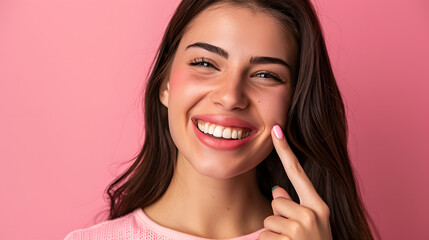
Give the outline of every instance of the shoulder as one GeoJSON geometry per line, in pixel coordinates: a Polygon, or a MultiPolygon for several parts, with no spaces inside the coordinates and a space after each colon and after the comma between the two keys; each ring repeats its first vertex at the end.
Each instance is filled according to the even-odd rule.
{"type": "Polygon", "coordinates": [[[128,239],[132,238],[136,236],[143,237],[142,234],[141,229],[136,222],[135,215],[135,211],[121,217],[111,220],[107,220],[94,225],[90,227],[76,230],[71,232],[66,236],[64,240],[84,240],[89,239],[93,240],[122,239],[128,239]]]}

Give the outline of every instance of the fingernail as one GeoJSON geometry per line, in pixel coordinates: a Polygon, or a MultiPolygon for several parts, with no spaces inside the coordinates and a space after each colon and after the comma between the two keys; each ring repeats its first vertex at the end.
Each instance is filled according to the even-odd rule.
{"type": "Polygon", "coordinates": [[[275,125],[273,128],[275,134],[277,138],[277,139],[281,139],[283,138],[283,134],[282,130],[279,125],[275,125]]]}
{"type": "Polygon", "coordinates": [[[272,188],[272,193],[276,188],[280,187],[276,185],[272,188]]]}

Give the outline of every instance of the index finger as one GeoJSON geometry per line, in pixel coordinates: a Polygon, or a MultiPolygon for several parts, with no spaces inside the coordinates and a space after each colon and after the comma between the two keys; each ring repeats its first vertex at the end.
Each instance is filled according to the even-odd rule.
{"type": "Polygon", "coordinates": [[[317,204],[323,201],[315,189],[313,185],[287,142],[280,127],[276,124],[271,131],[274,146],[279,156],[283,166],[289,179],[294,187],[297,193],[300,200],[300,204],[305,206],[309,206],[317,204]]]}

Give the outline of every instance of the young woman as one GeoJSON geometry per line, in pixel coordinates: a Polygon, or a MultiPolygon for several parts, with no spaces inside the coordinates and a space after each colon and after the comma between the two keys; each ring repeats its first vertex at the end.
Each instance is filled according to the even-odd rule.
{"type": "Polygon", "coordinates": [[[335,239],[374,239],[368,223],[369,219],[359,196],[347,150],[347,126],[342,99],[333,75],[319,23],[310,2],[301,0],[183,0],[172,18],[161,43],[145,93],[145,142],[141,151],[130,168],[115,180],[107,189],[110,200],[109,220],[89,228],[73,231],[65,239],[292,239],[296,240],[335,239]]]}

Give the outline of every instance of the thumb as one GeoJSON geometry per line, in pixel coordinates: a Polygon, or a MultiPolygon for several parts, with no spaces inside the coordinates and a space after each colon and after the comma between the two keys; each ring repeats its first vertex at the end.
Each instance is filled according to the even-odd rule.
{"type": "Polygon", "coordinates": [[[273,199],[275,199],[279,197],[282,197],[287,199],[292,200],[292,199],[285,189],[284,189],[281,187],[276,185],[276,186],[273,187],[272,190],[273,199]]]}

